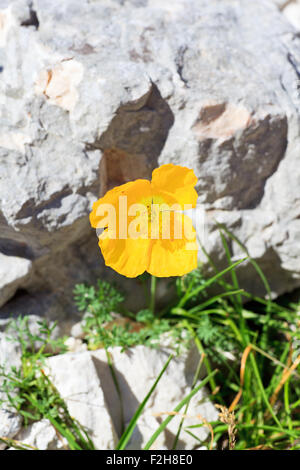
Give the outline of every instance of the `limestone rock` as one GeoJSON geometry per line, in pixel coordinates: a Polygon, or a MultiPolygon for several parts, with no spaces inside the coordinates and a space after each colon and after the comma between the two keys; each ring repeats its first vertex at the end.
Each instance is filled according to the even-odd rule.
{"type": "Polygon", "coordinates": [[[70,326],[70,320],[66,319],[65,309],[60,297],[55,293],[49,293],[49,291],[41,290],[39,292],[29,293],[25,290],[21,290],[1,308],[0,325],[0,331],[4,330],[9,323],[11,318],[16,319],[19,317],[29,317],[29,325],[33,332],[36,333],[38,329],[37,321],[47,320],[48,324],[53,324],[54,321],[59,319],[59,327],[55,329],[55,334],[59,332],[60,335],[69,334],[71,326],[76,319],[75,314],[70,326]]]}
{"type": "MultiPolygon", "coordinates": [[[[45,419],[40,420],[42,421],[35,422],[27,427],[21,430],[14,438],[19,441],[21,445],[29,446],[34,449],[43,450],[60,450],[67,447],[64,438],[59,438],[54,427],[52,425],[49,420],[45,419]]],[[[12,446],[9,450],[16,450],[12,446]]]]}
{"type": "Polygon", "coordinates": [[[79,352],[86,351],[87,349],[87,345],[80,340],[79,338],[75,338],[71,336],[72,337],[68,337],[64,342],[64,343],[67,347],[69,352],[79,352]]]}
{"type": "Polygon", "coordinates": [[[292,3],[298,0],[269,0],[272,2],[281,10],[285,8],[288,4],[292,3]]]}
{"type": "MultiPolygon", "coordinates": [[[[199,356],[194,349],[189,352],[173,358],[157,386],[138,421],[137,426],[127,447],[129,449],[142,449],[159,425],[168,415],[190,391],[199,356]]],[[[117,347],[109,349],[122,398],[125,427],[127,425],[138,407],[150,389],[168,359],[171,349],[167,348],[157,350],[140,345],[123,352],[117,347]]],[[[105,350],[98,350],[90,353],[97,369],[103,391],[113,420],[117,431],[121,433],[121,418],[122,414],[117,393],[107,363],[105,350]]],[[[184,425],[199,424],[200,420],[199,415],[208,421],[216,420],[218,416],[217,411],[211,402],[207,399],[205,389],[201,389],[191,400],[188,410],[189,418],[185,419],[184,425]]],[[[153,444],[152,449],[171,449],[177,432],[181,417],[176,415],[165,430],[153,444]]],[[[177,449],[194,449],[199,443],[182,429],[177,449]]],[[[206,426],[197,429],[196,433],[200,440],[205,440],[210,433],[206,426]]]]}
{"type": "MultiPolygon", "coordinates": [[[[0,400],[4,400],[4,403],[0,405],[0,437],[4,437],[13,438],[21,428],[22,422],[22,418],[12,410],[6,399],[5,391],[1,390],[4,379],[1,375],[0,378],[0,400]]],[[[11,367],[20,367],[21,363],[21,350],[19,344],[8,339],[8,335],[0,331],[0,366],[3,367],[5,372],[8,373],[11,369],[11,367]]],[[[4,449],[6,445],[0,441],[0,450],[4,449]]]]}
{"type": "MultiPolygon", "coordinates": [[[[127,425],[141,402],[149,391],[172,351],[172,347],[164,347],[158,350],[143,346],[136,346],[123,353],[119,347],[111,348],[110,352],[122,399],[121,403],[107,361],[105,350],[89,351],[81,351],[50,357],[44,369],[67,405],[70,415],[83,425],[97,449],[114,449],[122,432],[122,424],[127,425]]],[[[138,422],[127,448],[132,449],[142,449],[162,420],[166,417],[190,391],[199,356],[197,350],[193,349],[173,358],[146,406],[138,422]]],[[[66,443],[61,440],[48,420],[44,419],[19,431],[21,424],[11,421],[10,432],[20,442],[42,450],[47,449],[51,450],[65,447],[66,443]]],[[[184,425],[198,424],[204,420],[213,421],[217,419],[219,413],[208,399],[205,389],[202,389],[191,399],[184,425]]],[[[152,449],[171,449],[181,419],[180,415],[174,417],[166,429],[153,444],[152,449]]],[[[179,449],[192,449],[199,447],[199,442],[186,433],[183,427],[177,447],[179,449]]],[[[205,426],[194,431],[202,442],[209,436],[209,429],[205,426]]],[[[9,428],[5,421],[4,425],[9,428]]]]}
{"type": "Polygon", "coordinates": [[[0,332],[0,364],[5,367],[6,370],[10,370],[11,367],[19,367],[21,364],[21,350],[20,346],[12,337],[5,333],[0,332]]]}
{"type": "Polygon", "coordinates": [[[18,288],[23,287],[28,283],[32,268],[32,264],[30,260],[14,256],[6,256],[0,253],[0,307],[2,306],[14,295],[18,288]]]}
{"type": "Polygon", "coordinates": [[[292,1],[294,2],[286,2],[286,6],[283,9],[283,13],[284,15],[293,26],[299,31],[300,27],[300,2],[297,0],[292,1]]]}
{"type": "Polygon", "coordinates": [[[69,353],[62,355],[50,357],[47,361],[47,366],[49,369],[49,376],[55,386],[67,405],[70,415],[80,422],[85,428],[94,444],[97,449],[114,449],[117,442],[117,438],[113,423],[107,410],[105,398],[101,389],[99,379],[94,365],[89,352],[80,352],[78,353],[69,353]]]}
{"type": "MultiPolygon", "coordinates": [[[[57,312],[74,313],[71,293],[76,282],[89,282],[100,276],[113,277],[112,272],[104,267],[94,231],[90,227],[88,216],[94,201],[110,187],[138,178],[147,178],[158,164],[172,162],[193,168],[198,177],[199,201],[207,212],[207,238],[204,242],[215,260],[221,265],[227,258],[218,240],[214,218],[222,218],[251,250],[268,278],[275,296],[300,285],[299,254],[299,120],[300,98],[298,90],[300,62],[298,34],[271,0],[222,0],[170,0],[84,1],[78,0],[0,0],[0,253],[32,262],[32,274],[25,287],[29,295],[56,295],[57,312]],[[231,223],[238,216],[240,221],[231,223]]],[[[242,286],[260,294],[255,272],[245,273],[241,268],[242,286]]],[[[2,285],[0,297],[7,300],[14,290],[6,294],[2,285]]],[[[296,3],[285,6],[286,14],[296,3]]],[[[238,255],[238,248],[233,246],[234,256],[238,255]]],[[[137,297],[132,295],[131,302],[137,303],[137,297]]],[[[23,280],[13,288],[23,287],[23,280]]]]}
{"type": "MultiPolygon", "coordinates": [[[[23,421],[21,416],[15,413],[8,408],[1,406],[0,411],[0,437],[3,438],[15,438],[15,437],[21,429],[22,425],[22,421],[23,421]]],[[[6,444],[0,441],[0,451],[6,448],[6,444]]]]}
{"type": "Polygon", "coordinates": [[[76,322],[72,327],[70,332],[72,337],[76,339],[81,339],[83,338],[85,334],[82,327],[82,322],[76,322]]]}

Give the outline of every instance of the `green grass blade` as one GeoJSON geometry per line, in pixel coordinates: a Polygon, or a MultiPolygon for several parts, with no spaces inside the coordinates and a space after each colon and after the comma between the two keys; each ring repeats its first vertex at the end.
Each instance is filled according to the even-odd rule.
{"type": "Polygon", "coordinates": [[[131,420],[128,426],[121,437],[119,442],[115,450],[124,450],[133,432],[139,418],[146,404],[156,387],[161,378],[168,366],[170,362],[173,357],[172,353],[168,359],[166,363],[158,376],[150,390],[138,408],[131,420]]]}
{"type": "Polygon", "coordinates": [[[192,313],[203,310],[206,307],[216,302],[220,299],[226,297],[231,297],[235,295],[237,295],[243,292],[243,289],[236,289],[238,290],[229,291],[212,297],[206,301],[187,311],[190,313],[192,313]]]}
{"type": "Polygon", "coordinates": [[[191,291],[189,294],[184,296],[181,300],[178,305],[179,307],[183,307],[188,300],[192,297],[196,296],[197,295],[219,279],[220,278],[226,274],[226,273],[231,271],[240,264],[244,262],[248,257],[242,258],[244,259],[239,260],[230,266],[220,272],[219,272],[200,286],[191,291]]]}
{"type": "MultiPolygon", "coordinates": [[[[203,386],[207,384],[212,377],[219,371],[217,369],[210,374],[193,390],[177,405],[173,411],[176,413],[180,411],[183,406],[190,401],[190,400],[203,386]]],[[[152,445],[158,437],[164,430],[169,423],[174,417],[174,415],[170,415],[163,421],[157,430],[156,430],[147,443],[144,448],[144,450],[149,450],[152,445]]]]}
{"type": "Polygon", "coordinates": [[[250,360],[253,368],[254,374],[257,380],[258,386],[261,392],[262,397],[271,415],[279,428],[282,429],[282,426],[280,422],[276,416],[270,403],[269,402],[267,395],[262,382],[261,379],[257,365],[255,358],[252,352],[250,354],[250,360]]]}
{"type": "MultiPolygon", "coordinates": [[[[231,265],[232,261],[230,251],[225,237],[222,232],[222,230],[220,230],[220,234],[222,242],[226,255],[229,265],[231,265]]],[[[242,301],[241,296],[236,296],[231,298],[233,303],[236,307],[238,311],[242,311],[242,301]]],[[[231,272],[232,282],[236,290],[240,289],[239,288],[239,285],[236,273],[233,269],[231,272]]]]}
{"type": "Polygon", "coordinates": [[[203,444],[203,443],[199,438],[199,437],[195,435],[195,434],[190,431],[189,431],[186,429],[184,429],[184,431],[196,440],[201,444],[203,444]]]}
{"type": "MultiPolygon", "coordinates": [[[[298,438],[299,440],[299,433],[294,432],[287,429],[283,429],[282,427],[278,427],[269,425],[265,425],[249,424],[238,423],[237,426],[238,430],[243,429],[260,429],[265,431],[269,431],[279,433],[285,434],[292,437],[296,439],[298,438]]],[[[215,433],[219,432],[223,432],[227,430],[228,426],[228,425],[224,424],[226,425],[218,425],[214,430],[215,433]]],[[[190,428],[195,427],[193,428],[199,427],[198,425],[195,425],[190,428]]]]}
{"type": "Polygon", "coordinates": [[[68,414],[68,419],[70,422],[71,427],[77,436],[79,443],[83,448],[85,450],[95,450],[95,448],[94,444],[90,438],[85,430],[84,430],[82,425],[68,414]]]}
{"type": "Polygon", "coordinates": [[[252,265],[261,279],[264,286],[266,290],[267,296],[266,322],[263,327],[263,331],[261,337],[260,345],[264,350],[267,346],[268,328],[269,328],[268,323],[269,318],[270,320],[271,312],[271,299],[272,295],[270,287],[268,282],[262,270],[254,259],[251,258],[247,249],[234,234],[231,233],[224,225],[217,222],[218,227],[224,231],[231,239],[235,241],[248,257],[249,260],[252,265]]]}
{"type": "Polygon", "coordinates": [[[263,283],[267,293],[268,294],[270,299],[271,299],[271,290],[268,282],[262,270],[258,265],[255,260],[251,257],[247,249],[239,239],[227,229],[224,225],[219,223],[220,222],[215,221],[219,228],[220,229],[224,231],[231,239],[235,241],[244,252],[247,256],[247,257],[259,275],[263,283]]]}
{"type": "Polygon", "coordinates": [[[68,442],[69,445],[71,450],[84,450],[77,443],[72,433],[67,429],[60,425],[61,424],[51,416],[49,415],[44,416],[49,420],[54,427],[63,437],[65,437],[68,442]]]}
{"type": "Polygon", "coordinates": [[[2,437],[0,437],[0,442],[1,442],[8,446],[18,450],[39,450],[38,448],[31,445],[25,444],[18,441],[14,439],[2,437]]]}

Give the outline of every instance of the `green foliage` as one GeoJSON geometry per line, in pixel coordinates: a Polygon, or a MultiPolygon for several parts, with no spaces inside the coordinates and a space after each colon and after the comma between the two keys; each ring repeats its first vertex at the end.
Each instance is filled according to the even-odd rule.
{"type": "MultiPolygon", "coordinates": [[[[222,232],[222,239],[228,260],[228,267],[221,272],[212,264],[215,274],[206,280],[200,268],[175,281],[175,295],[170,303],[160,312],[153,313],[150,308],[142,310],[136,314],[135,320],[144,326],[137,331],[132,331],[129,324],[121,326],[113,325],[108,331],[101,322],[96,329],[96,319],[86,328],[87,335],[91,334],[91,325],[96,347],[101,342],[104,347],[119,345],[124,348],[137,344],[144,344],[152,347],[161,343],[161,335],[167,333],[178,353],[183,344],[187,347],[191,345],[193,339],[203,360],[212,393],[211,399],[225,408],[230,406],[241,386],[239,364],[245,351],[249,349],[249,356],[243,366],[243,387],[242,394],[236,404],[234,424],[237,435],[236,448],[241,449],[260,446],[274,449],[294,448],[298,439],[300,439],[299,424],[295,411],[300,404],[297,397],[300,391],[300,382],[293,376],[280,388],[284,371],[289,367],[287,362],[291,356],[289,352],[292,345],[299,344],[300,333],[295,325],[299,324],[299,305],[283,305],[257,297],[239,288],[238,279],[235,270],[244,260],[233,263],[225,235],[222,232]],[[223,372],[214,377],[213,370],[216,364],[223,372]],[[231,352],[236,359],[235,363],[228,360],[227,352],[231,352]],[[214,284],[215,294],[211,295],[209,289],[214,284]],[[278,429],[282,431],[281,437],[277,439],[278,429]],[[250,301],[245,307],[244,300],[250,301]]],[[[222,447],[227,428],[231,430],[229,420],[227,424],[211,423],[215,433],[215,445],[222,447]]],[[[182,421],[174,443],[175,449],[181,432],[186,432],[197,437],[182,421]]],[[[270,290],[262,271],[253,264],[268,294],[270,290]]],[[[107,311],[105,319],[113,322],[113,318],[107,311]]],[[[98,296],[96,291],[90,300],[98,296]]],[[[224,411],[223,416],[232,416],[224,411]]],[[[87,304],[87,311],[92,311],[87,304]]],[[[188,407],[187,401],[185,413],[188,407]]]]}
{"type": "MultiPolygon", "coordinates": [[[[175,282],[176,283],[177,297],[182,298],[186,294],[190,293],[194,287],[199,286],[205,286],[206,280],[201,266],[182,277],[178,277],[175,282]]],[[[196,302],[204,298],[207,298],[208,293],[204,290],[197,295],[190,298],[191,302],[195,303],[196,302]]]]}
{"type": "MultiPolygon", "coordinates": [[[[192,389],[176,408],[162,422],[145,447],[149,448],[176,413],[184,407],[184,415],[188,414],[189,400],[205,382],[210,388],[210,397],[222,410],[218,422],[205,423],[199,418],[199,425],[188,426],[182,417],[173,445],[174,450],[183,432],[195,437],[195,447],[200,444],[196,429],[206,425],[212,431],[206,443],[208,448],[226,448],[228,440],[232,449],[300,449],[300,421],[299,417],[300,401],[300,304],[290,302],[288,295],[274,303],[271,299],[268,283],[261,269],[238,240],[220,225],[220,234],[229,266],[220,272],[206,253],[214,274],[207,279],[200,268],[183,277],[172,280],[174,293],[171,302],[160,311],[154,311],[155,301],[155,282],[151,283],[151,295],[146,297],[145,308],[136,313],[126,311],[123,304],[124,297],[115,287],[104,281],[98,281],[96,287],[79,284],[74,289],[75,302],[79,310],[84,313],[82,323],[88,349],[105,348],[119,346],[123,349],[140,344],[153,347],[163,344],[163,337],[179,353],[185,348],[195,345],[199,352],[200,360],[193,380],[192,389]],[[266,297],[257,297],[239,287],[238,276],[239,265],[247,260],[256,271],[266,291],[266,297]],[[235,243],[245,252],[245,258],[233,263],[231,249],[235,243]],[[204,368],[206,377],[199,385],[199,374],[204,368]],[[228,360],[228,352],[233,353],[234,361],[228,360]]],[[[22,367],[8,372],[1,368],[0,375],[4,381],[3,388],[12,407],[23,416],[26,424],[46,416],[61,435],[67,439],[69,448],[76,449],[94,448],[91,441],[81,428],[68,414],[67,408],[43,370],[44,359],[49,354],[64,352],[63,340],[52,340],[53,327],[49,328],[44,322],[40,324],[40,331],[37,336],[31,333],[25,320],[18,319],[16,323],[11,324],[22,350],[22,367]]],[[[147,401],[160,379],[160,374],[136,412],[122,436],[117,449],[125,448],[147,401]]],[[[120,389],[107,351],[108,362],[120,400],[122,400],[120,389]]],[[[139,279],[145,286],[150,279],[146,274],[139,279]]]]}
{"type": "Polygon", "coordinates": [[[233,336],[232,338],[232,333],[228,327],[223,325],[220,325],[212,320],[210,315],[202,315],[199,320],[198,324],[196,328],[196,335],[202,342],[208,357],[214,358],[215,362],[218,364],[222,361],[217,353],[222,354],[223,351],[229,352],[233,352],[237,347],[237,342],[233,336]]]}
{"type": "Polygon", "coordinates": [[[76,284],[74,291],[74,299],[77,306],[80,311],[85,311],[89,313],[91,317],[95,318],[97,317],[101,322],[110,321],[111,319],[111,312],[115,311],[122,302],[123,302],[124,298],[118,290],[107,282],[98,280],[97,285],[97,291],[93,286],[89,287],[82,284],[76,284]]]}
{"type": "Polygon", "coordinates": [[[37,358],[49,356],[58,351],[63,354],[67,349],[64,343],[65,338],[63,337],[53,339],[53,334],[58,322],[53,322],[51,326],[45,319],[37,321],[38,329],[38,333],[33,333],[30,327],[30,316],[20,316],[15,319],[11,319],[6,328],[8,335],[12,332],[12,336],[7,336],[7,339],[20,345],[22,352],[22,356],[24,359],[33,355],[37,358]]]}
{"type": "Polygon", "coordinates": [[[123,321],[115,313],[119,308],[122,309],[121,304],[124,298],[115,287],[111,286],[108,282],[99,280],[97,284],[97,289],[83,284],[77,285],[74,290],[74,299],[77,306],[80,311],[85,311],[82,326],[89,349],[93,350],[102,347],[106,348],[118,346],[125,350],[126,348],[141,344],[151,347],[158,347],[162,334],[169,333],[173,340],[174,346],[178,348],[178,343],[181,339],[182,327],[180,330],[170,319],[160,318],[156,317],[150,309],[143,309],[135,315],[131,313],[128,317],[123,317],[123,321]]]}
{"type": "MultiPolygon", "coordinates": [[[[46,321],[38,322],[39,328],[37,335],[31,332],[29,326],[29,317],[25,316],[10,321],[7,330],[14,332],[14,336],[7,339],[18,343],[21,348],[21,367],[11,367],[10,371],[1,363],[0,368],[1,391],[5,399],[0,400],[0,404],[8,404],[14,410],[23,417],[25,426],[33,422],[46,418],[51,422],[59,435],[65,437],[70,449],[94,449],[93,445],[87,434],[81,427],[70,415],[64,402],[44,370],[46,356],[67,352],[64,343],[65,338],[52,339],[52,334],[56,324],[49,326],[46,321]]],[[[18,444],[0,438],[4,442],[17,448],[21,448],[18,444]]]]}

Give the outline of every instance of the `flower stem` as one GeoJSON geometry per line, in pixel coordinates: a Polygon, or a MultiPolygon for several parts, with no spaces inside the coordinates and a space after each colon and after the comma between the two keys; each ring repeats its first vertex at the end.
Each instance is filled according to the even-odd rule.
{"type": "Polygon", "coordinates": [[[151,283],[150,300],[150,309],[154,316],[155,312],[155,303],[156,285],[156,280],[157,280],[155,276],[151,276],[151,283]]]}

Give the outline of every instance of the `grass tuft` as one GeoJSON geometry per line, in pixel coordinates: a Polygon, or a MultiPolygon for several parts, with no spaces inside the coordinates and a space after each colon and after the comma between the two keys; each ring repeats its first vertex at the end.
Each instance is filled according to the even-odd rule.
{"type": "MultiPolygon", "coordinates": [[[[115,287],[104,281],[98,281],[96,286],[77,285],[74,290],[75,302],[79,310],[84,313],[83,320],[84,339],[89,349],[105,348],[118,396],[123,407],[121,391],[110,359],[109,347],[119,346],[124,349],[140,344],[152,347],[159,347],[163,335],[171,338],[175,354],[195,344],[198,350],[200,359],[190,392],[173,410],[165,410],[166,417],[148,441],[144,450],[150,449],[175,415],[180,415],[181,419],[173,445],[175,450],[181,433],[185,432],[195,439],[195,448],[200,445],[196,429],[206,425],[210,431],[207,441],[201,444],[210,449],[255,449],[300,450],[300,317],[300,303],[290,301],[289,295],[275,301],[271,299],[271,290],[262,269],[249,255],[245,247],[224,227],[219,224],[220,234],[228,264],[225,269],[219,271],[202,246],[214,273],[209,279],[205,277],[201,267],[181,278],[172,279],[174,294],[171,302],[159,311],[155,307],[156,284],[160,280],[146,279],[151,285],[150,296],[145,296],[146,304],[144,309],[136,313],[127,311],[123,305],[124,297],[115,287]],[[192,426],[186,425],[189,401],[206,384],[210,398],[220,410],[218,421],[208,422],[199,416],[199,423],[192,426]],[[239,286],[239,270],[243,263],[243,270],[252,265],[265,290],[265,297],[256,296],[239,286]],[[232,250],[236,246],[245,253],[245,257],[233,263],[232,250]],[[199,383],[200,367],[206,369],[206,378],[199,383]]],[[[67,408],[42,368],[47,355],[65,352],[63,339],[53,340],[51,336],[52,329],[42,322],[39,335],[30,334],[26,317],[10,323],[22,351],[21,367],[8,370],[0,365],[0,376],[9,406],[23,416],[25,426],[43,418],[49,419],[59,435],[64,437],[70,449],[93,449],[93,444],[86,433],[77,422],[70,417],[67,408]]],[[[117,449],[121,450],[126,448],[145,406],[169,363],[170,357],[121,436],[117,449]]],[[[2,438],[8,445],[23,448],[22,443],[2,438]]],[[[145,285],[145,275],[140,279],[145,285]]]]}

